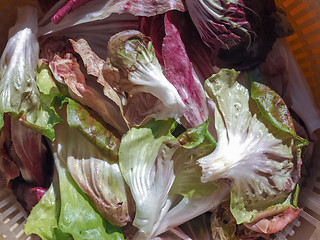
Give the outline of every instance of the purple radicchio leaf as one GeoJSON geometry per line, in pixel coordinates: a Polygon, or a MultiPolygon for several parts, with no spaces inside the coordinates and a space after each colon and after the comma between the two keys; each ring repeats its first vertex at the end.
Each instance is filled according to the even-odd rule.
{"type": "Polygon", "coordinates": [[[282,22],[279,11],[277,11],[274,0],[264,0],[260,1],[250,0],[225,1],[215,0],[205,1],[195,0],[186,0],[186,4],[191,17],[203,41],[213,50],[216,61],[216,65],[221,68],[223,67],[234,68],[237,70],[245,70],[258,65],[264,61],[268,53],[272,48],[272,46],[278,37],[283,37],[291,33],[288,29],[288,24],[282,24],[278,22],[282,22]]]}
{"type": "Polygon", "coordinates": [[[187,107],[184,116],[188,123],[188,127],[194,127],[203,123],[208,117],[208,110],[206,102],[206,96],[202,85],[186,52],[184,44],[181,39],[179,31],[174,23],[174,18],[172,18],[172,12],[167,12],[164,19],[165,25],[165,32],[166,36],[163,40],[162,55],[164,61],[166,78],[174,85],[181,97],[187,107]]]}

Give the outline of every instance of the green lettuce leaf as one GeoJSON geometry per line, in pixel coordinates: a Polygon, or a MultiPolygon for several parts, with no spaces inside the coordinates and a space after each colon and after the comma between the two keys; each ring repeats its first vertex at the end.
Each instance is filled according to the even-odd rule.
{"type": "Polygon", "coordinates": [[[255,102],[262,116],[270,122],[274,127],[278,129],[283,133],[287,133],[291,134],[294,138],[297,146],[302,147],[308,145],[308,141],[302,138],[296,134],[292,118],[289,110],[283,99],[274,91],[265,85],[263,84],[264,80],[258,70],[254,70],[246,73],[248,78],[251,82],[250,95],[255,102]]]}
{"type": "Polygon", "coordinates": [[[120,92],[124,92],[128,94],[128,101],[127,105],[133,102],[135,107],[149,95],[153,95],[153,100],[150,100],[144,103],[147,107],[147,111],[136,124],[136,125],[140,125],[143,120],[153,118],[160,120],[171,118],[177,118],[182,116],[186,110],[186,106],[174,85],[170,83],[163,73],[162,67],[157,59],[153,45],[150,39],[141,32],[134,30],[126,30],[113,35],[108,44],[108,52],[111,64],[118,69],[119,69],[120,79],[110,79],[110,85],[115,88],[120,92]]]}
{"type": "Polygon", "coordinates": [[[3,113],[9,113],[14,118],[19,121],[24,125],[35,130],[53,140],[54,138],[54,125],[61,121],[61,120],[52,107],[53,99],[58,92],[56,92],[56,87],[51,77],[41,68],[37,72],[37,67],[39,55],[39,44],[37,38],[37,22],[38,18],[36,9],[29,6],[19,8],[17,21],[15,26],[10,29],[9,38],[8,42],[0,60],[0,114],[1,116],[0,127],[3,127],[3,113]],[[42,86],[46,85],[46,89],[42,86]]]}
{"type": "Polygon", "coordinates": [[[81,239],[86,240],[90,239],[113,240],[119,240],[124,238],[121,232],[121,228],[110,225],[95,209],[90,203],[88,196],[82,192],[67,170],[60,161],[55,153],[55,162],[58,178],[58,180],[54,181],[47,192],[33,209],[28,217],[25,229],[26,234],[30,234],[33,233],[38,235],[43,239],[76,239],[74,240],[81,239]]]}
{"type": "Polygon", "coordinates": [[[219,73],[212,76],[205,82],[205,88],[209,97],[215,101],[217,107],[215,111],[215,125],[218,135],[217,147],[212,153],[198,160],[202,170],[202,175],[201,179],[203,182],[214,181],[221,178],[228,178],[231,182],[230,209],[238,224],[255,220],[255,214],[275,205],[284,203],[289,195],[293,191],[300,176],[301,142],[296,140],[292,122],[287,108],[281,104],[270,107],[276,101],[281,103],[280,98],[277,94],[266,87],[262,87],[264,94],[261,101],[257,103],[252,97],[257,97],[257,89],[261,89],[261,85],[252,81],[248,81],[247,76],[233,70],[222,69],[219,73]]]}
{"type": "Polygon", "coordinates": [[[74,239],[111,239],[106,232],[106,222],[96,210],[91,206],[90,201],[87,195],[83,194],[68,172],[66,168],[62,166],[58,159],[56,161],[57,169],[59,173],[59,177],[61,197],[61,206],[59,220],[59,226],[63,232],[68,233],[72,235],[74,239]],[[68,184],[69,181],[72,184],[68,184]]]}
{"type": "Polygon", "coordinates": [[[176,177],[169,194],[179,194],[185,197],[190,198],[199,198],[206,197],[216,190],[218,189],[219,184],[216,182],[211,182],[203,183],[200,181],[202,173],[201,168],[197,162],[198,159],[205,156],[209,154],[214,150],[216,143],[208,130],[209,119],[202,124],[200,126],[188,129],[183,133],[177,139],[181,145],[176,151],[173,157],[175,164],[176,177]]]}
{"type": "Polygon", "coordinates": [[[63,103],[67,103],[67,121],[70,127],[75,128],[92,143],[93,143],[104,157],[108,158],[108,161],[113,162],[118,162],[118,151],[120,144],[120,139],[115,136],[112,132],[108,130],[106,126],[94,116],[84,107],[80,104],[70,98],[64,98],[63,103]]]}
{"type": "MultiPolygon", "coordinates": [[[[95,205],[100,214],[110,222],[115,225],[120,226],[126,225],[131,219],[129,211],[134,209],[130,196],[129,191],[121,174],[118,163],[110,161],[108,157],[104,157],[97,148],[84,137],[80,132],[75,129],[70,127],[66,123],[62,123],[56,126],[56,139],[52,146],[53,152],[57,152],[57,156],[66,166],[70,174],[83,192],[87,193],[89,198],[95,205]]],[[[118,153],[114,153],[115,157],[118,153]]]]}
{"type": "Polygon", "coordinates": [[[135,235],[133,239],[150,239],[178,226],[183,223],[215,207],[224,199],[228,196],[230,189],[226,184],[218,184],[217,182],[203,183],[200,181],[201,173],[201,168],[196,161],[198,158],[206,155],[213,151],[216,142],[208,132],[208,121],[197,127],[187,130],[176,139],[171,133],[177,124],[172,119],[159,121],[153,120],[147,124],[138,128],[131,128],[121,141],[119,152],[119,162],[122,173],[131,191],[136,204],[136,214],[133,223],[139,230],[135,235]]]}
{"type": "Polygon", "coordinates": [[[208,148],[209,146],[210,150],[208,151],[213,151],[216,146],[216,141],[209,132],[208,130],[208,126],[210,121],[210,119],[209,119],[205,121],[205,122],[198,126],[193,128],[190,128],[185,131],[179,135],[177,139],[182,146],[182,147],[187,149],[191,149],[198,146],[202,143],[205,143],[208,148]]]}
{"type": "Polygon", "coordinates": [[[30,214],[27,219],[24,230],[27,235],[36,234],[41,237],[42,240],[49,240],[54,239],[55,231],[58,227],[58,221],[60,212],[61,204],[59,189],[58,177],[54,176],[54,180],[48,190],[41,199],[38,203],[32,210],[30,214]]]}
{"type": "Polygon", "coordinates": [[[120,145],[119,154],[119,163],[122,174],[131,191],[136,204],[136,214],[133,223],[139,230],[135,237],[137,239],[149,239],[153,234],[156,228],[163,216],[168,210],[171,204],[168,198],[168,194],[175,177],[172,156],[175,150],[179,145],[178,141],[171,135],[171,131],[176,124],[173,119],[159,121],[151,120],[148,124],[143,127],[137,128],[131,128],[123,137],[120,145]]]}
{"type": "Polygon", "coordinates": [[[293,135],[296,135],[293,124],[291,116],[286,105],[284,101],[281,97],[263,83],[265,83],[264,79],[261,75],[259,70],[256,69],[251,71],[246,72],[248,78],[251,82],[251,87],[250,91],[251,97],[256,103],[258,108],[261,113],[271,124],[285,132],[287,132],[293,135]]]}
{"type": "Polygon", "coordinates": [[[41,133],[46,136],[51,140],[54,140],[55,137],[54,126],[59,123],[63,121],[56,111],[54,106],[56,98],[61,96],[61,92],[53,78],[49,67],[46,63],[42,62],[38,68],[38,73],[36,77],[36,81],[40,94],[40,101],[42,109],[42,114],[44,122],[42,123],[47,127],[36,127],[35,130],[41,133]]]}

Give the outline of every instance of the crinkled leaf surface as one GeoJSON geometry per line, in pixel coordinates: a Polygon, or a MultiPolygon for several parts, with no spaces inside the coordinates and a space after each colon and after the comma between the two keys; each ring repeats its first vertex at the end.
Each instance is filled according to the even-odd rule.
{"type": "Polygon", "coordinates": [[[119,132],[123,133],[127,131],[127,126],[119,110],[118,106],[103,95],[103,93],[88,85],[84,75],[81,71],[80,66],[74,57],[70,57],[62,58],[57,55],[55,55],[54,59],[50,63],[50,68],[52,72],[55,77],[59,82],[68,86],[69,93],[73,99],[79,102],[83,105],[88,106],[97,112],[103,119],[107,123],[116,128],[119,132]]]}
{"type": "Polygon", "coordinates": [[[185,111],[185,105],[180,96],[176,88],[167,80],[162,71],[162,68],[157,58],[156,58],[154,49],[151,40],[140,32],[135,30],[130,31],[123,31],[113,36],[108,43],[108,51],[111,63],[114,67],[118,68],[120,73],[120,78],[118,82],[109,83],[112,86],[117,86],[119,91],[126,92],[131,96],[132,96],[142,93],[147,93],[151,94],[163,104],[157,104],[151,108],[150,115],[158,120],[181,117],[185,111]]]}
{"type": "Polygon", "coordinates": [[[173,157],[175,164],[176,177],[169,194],[180,194],[185,197],[190,198],[198,198],[205,197],[209,195],[213,192],[218,189],[219,184],[216,182],[211,182],[203,183],[200,181],[202,173],[201,168],[197,162],[198,159],[205,156],[209,154],[214,150],[216,143],[208,131],[209,119],[200,126],[194,128],[188,129],[183,133],[177,139],[181,145],[176,151],[173,157]]]}
{"type": "Polygon", "coordinates": [[[300,152],[296,151],[295,140],[293,136],[276,128],[271,126],[270,122],[264,118],[258,108],[251,99],[249,89],[245,85],[247,80],[244,76],[233,70],[223,69],[217,74],[208,79],[205,86],[208,96],[216,102],[217,106],[215,113],[215,124],[218,135],[218,140],[216,149],[209,155],[198,160],[199,163],[202,168],[202,182],[212,181],[222,178],[229,178],[232,182],[230,209],[238,223],[248,222],[252,221],[256,213],[276,204],[284,202],[288,195],[295,187],[298,176],[296,162],[299,156],[292,156],[300,152]]]}

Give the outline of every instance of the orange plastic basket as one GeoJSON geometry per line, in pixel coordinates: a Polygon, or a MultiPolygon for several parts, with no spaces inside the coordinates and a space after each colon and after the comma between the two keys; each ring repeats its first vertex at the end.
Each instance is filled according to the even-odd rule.
{"type": "MultiPolygon", "coordinates": [[[[301,69],[310,88],[316,105],[320,107],[320,0],[276,0],[277,5],[285,11],[295,31],[293,35],[287,38],[289,44],[292,52],[301,69]]],[[[300,196],[300,206],[303,210],[297,219],[292,222],[281,232],[276,234],[272,239],[283,240],[320,240],[320,160],[320,149],[314,153],[312,167],[310,174],[307,180],[307,184],[302,190],[300,196]]],[[[13,240],[20,239],[40,239],[36,236],[26,236],[23,231],[24,224],[27,216],[22,207],[18,204],[13,195],[0,183],[0,240],[5,239],[13,240]]],[[[0,3],[0,20],[1,24],[0,33],[0,52],[2,52],[7,40],[8,28],[14,24],[16,15],[16,6],[27,3],[32,5],[32,0],[2,0],[0,3]]]]}
{"type": "Polygon", "coordinates": [[[287,39],[298,63],[305,76],[313,94],[317,106],[320,107],[320,84],[319,80],[320,74],[320,1],[316,0],[277,0],[278,6],[285,10],[290,21],[293,26],[295,33],[287,39]]]}

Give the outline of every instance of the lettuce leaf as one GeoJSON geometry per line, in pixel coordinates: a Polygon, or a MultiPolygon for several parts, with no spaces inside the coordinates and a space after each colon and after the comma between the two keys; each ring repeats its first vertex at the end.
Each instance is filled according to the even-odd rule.
{"type": "Polygon", "coordinates": [[[185,197],[190,198],[197,198],[206,197],[219,188],[219,184],[216,182],[211,182],[203,183],[200,181],[202,172],[201,173],[201,168],[197,162],[198,159],[205,156],[209,154],[214,150],[216,143],[208,131],[209,119],[200,126],[188,129],[182,134],[177,138],[181,146],[177,149],[173,157],[175,164],[175,169],[176,175],[175,180],[170,190],[170,194],[179,194],[185,197]]]}
{"type": "Polygon", "coordinates": [[[42,19],[40,23],[44,29],[40,30],[45,34],[55,31],[58,31],[73,26],[94,21],[101,20],[109,17],[113,13],[123,14],[124,13],[129,13],[138,16],[151,16],[164,13],[170,10],[186,11],[182,0],[152,0],[148,1],[142,0],[109,0],[105,1],[97,0],[87,2],[83,7],[80,3],[84,0],[70,1],[66,4],[66,1],[60,0],[42,19]],[[71,11],[76,8],[78,8],[75,11],[71,11]],[[54,22],[50,22],[51,19],[54,22]]]}
{"type": "Polygon", "coordinates": [[[119,163],[122,174],[131,191],[136,204],[136,215],[132,224],[139,229],[138,233],[135,235],[135,239],[148,239],[153,236],[154,231],[171,204],[168,198],[168,194],[175,177],[173,164],[172,155],[179,144],[175,138],[170,133],[175,123],[172,119],[157,121],[153,120],[143,127],[138,128],[134,127],[129,130],[122,139],[119,151],[119,163]]]}
{"type": "Polygon", "coordinates": [[[58,227],[58,222],[60,211],[61,206],[61,202],[59,190],[59,186],[58,177],[54,175],[54,179],[51,185],[47,191],[43,196],[38,203],[32,210],[30,214],[27,219],[24,230],[27,235],[36,234],[41,237],[41,239],[45,240],[49,240],[54,239],[55,231],[58,227]]]}
{"type": "MultiPolygon", "coordinates": [[[[129,14],[114,14],[103,20],[90,22],[78,25],[73,26],[59,31],[46,34],[46,32],[43,32],[43,27],[39,26],[40,46],[42,50],[52,50],[52,48],[56,43],[55,41],[51,42],[48,49],[41,44],[45,42],[51,38],[60,39],[72,39],[76,40],[80,37],[84,39],[91,44],[90,46],[96,55],[97,55],[104,60],[107,58],[107,51],[106,44],[112,36],[121,31],[134,29],[138,30],[139,26],[139,17],[129,14]]],[[[55,28],[60,26],[60,24],[51,26],[55,28]]],[[[54,29],[46,29],[46,31],[54,31],[54,29]]],[[[61,50],[60,48],[55,51],[61,50]]]]}
{"type": "Polygon", "coordinates": [[[38,18],[36,9],[29,6],[25,6],[18,9],[18,18],[15,26],[10,29],[9,38],[7,45],[0,59],[0,113],[1,117],[0,124],[1,128],[3,125],[3,113],[9,113],[15,119],[19,121],[27,127],[31,128],[53,140],[54,138],[54,125],[62,120],[56,113],[53,107],[53,99],[58,93],[55,85],[50,75],[42,66],[38,71],[37,67],[39,59],[39,44],[37,38],[37,33],[38,27],[37,22],[38,18]],[[42,89],[46,84],[46,90],[42,89]]]}
{"type": "Polygon", "coordinates": [[[76,129],[92,143],[95,145],[95,146],[104,157],[108,158],[108,161],[113,162],[118,162],[118,152],[120,143],[120,139],[118,138],[110,131],[99,121],[92,115],[80,104],[73,100],[69,98],[65,98],[63,102],[67,102],[67,106],[66,110],[67,114],[67,121],[69,126],[76,129]]]}
{"type": "Polygon", "coordinates": [[[196,54],[187,51],[186,46],[195,44],[198,48],[199,43],[194,41],[190,44],[191,33],[190,28],[186,29],[185,14],[180,12],[171,11],[161,15],[154,16],[149,18],[145,17],[141,18],[140,31],[152,39],[152,43],[154,47],[155,54],[160,64],[163,66],[165,75],[169,81],[177,90],[182,100],[187,107],[182,120],[186,128],[198,126],[204,122],[208,117],[208,110],[205,93],[203,87],[203,82],[200,81],[201,76],[198,76],[194,67],[199,63],[197,61],[191,62],[196,54]],[[185,33],[188,33],[187,38],[185,33]]]}
{"type": "MultiPolygon", "coordinates": [[[[139,30],[143,33],[151,38],[155,49],[155,53],[161,65],[164,66],[163,55],[168,55],[172,58],[178,57],[185,61],[189,58],[192,63],[192,66],[198,75],[202,85],[206,79],[219,70],[215,65],[215,58],[212,58],[212,51],[201,39],[197,30],[193,25],[192,21],[188,12],[171,11],[165,14],[148,17],[141,17],[139,30]],[[176,34],[180,36],[180,37],[169,34],[171,39],[180,42],[181,40],[186,51],[179,52],[178,56],[173,56],[170,51],[161,51],[166,46],[163,46],[165,35],[166,37],[164,15],[170,15],[170,21],[178,31],[176,34]],[[187,56],[183,53],[186,52],[187,56]]],[[[189,71],[191,69],[189,63],[182,67],[189,71]]],[[[178,73],[187,76],[190,74],[178,73]]],[[[179,72],[179,67],[175,71],[179,72]]],[[[181,43],[177,44],[181,46],[181,43]]],[[[170,68],[170,65],[166,68],[170,68]]]]}
{"type": "MultiPolygon", "coordinates": [[[[125,226],[131,219],[131,215],[130,211],[134,211],[134,206],[130,197],[129,191],[121,174],[118,163],[114,162],[114,159],[108,160],[112,157],[117,156],[117,151],[104,157],[97,148],[84,137],[80,132],[75,129],[70,127],[66,123],[62,123],[56,126],[56,139],[53,145],[53,152],[57,152],[57,158],[65,164],[70,174],[84,193],[88,194],[88,199],[91,199],[102,216],[108,220],[111,223],[118,226],[125,226]]],[[[109,142],[117,147],[112,151],[116,151],[119,141],[113,142],[109,142]]],[[[112,134],[106,135],[112,138],[112,134]]],[[[106,147],[109,143],[108,141],[106,147]]]]}
{"type": "Polygon", "coordinates": [[[66,184],[66,183],[74,181],[69,173],[68,175],[67,169],[58,164],[60,164],[56,159],[56,165],[59,172],[59,177],[61,197],[61,207],[59,219],[59,226],[63,232],[68,233],[72,235],[74,239],[111,239],[106,232],[106,222],[96,210],[90,205],[90,201],[88,197],[84,195],[75,183],[71,184],[66,184]],[[76,208],[69,206],[77,206],[76,208]]]}
{"type": "Polygon", "coordinates": [[[294,33],[288,21],[285,21],[286,17],[282,12],[277,10],[276,4],[274,0],[262,1],[243,0],[226,1],[210,0],[206,1],[198,0],[186,0],[186,4],[192,20],[200,35],[203,41],[212,49],[214,58],[218,67],[230,68],[234,68],[238,70],[246,70],[259,65],[263,62],[271,50],[273,45],[277,38],[287,36],[294,33]]]}
{"type": "Polygon", "coordinates": [[[19,170],[23,179],[38,186],[47,187],[50,185],[50,175],[52,164],[48,161],[47,148],[44,143],[42,135],[32,129],[27,128],[22,125],[17,121],[11,118],[11,137],[12,147],[9,151],[12,158],[19,168],[19,170]]]}
{"type": "Polygon", "coordinates": [[[109,84],[120,92],[124,92],[128,94],[128,102],[133,102],[136,104],[147,97],[146,94],[152,94],[154,101],[146,102],[146,114],[142,120],[141,118],[137,125],[141,124],[145,119],[152,118],[159,120],[170,118],[177,118],[182,116],[185,111],[185,105],[180,96],[177,90],[167,79],[164,75],[162,68],[157,58],[156,59],[154,48],[149,38],[140,32],[135,30],[123,31],[113,36],[108,43],[108,51],[111,64],[115,67],[119,69],[120,77],[109,84]]]}
{"type": "Polygon", "coordinates": [[[177,19],[174,18],[174,13],[168,12],[164,16],[165,35],[162,46],[162,56],[164,61],[165,71],[165,75],[177,90],[186,106],[184,116],[187,122],[186,127],[195,127],[203,123],[208,117],[208,111],[205,92],[201,83],[186,52],[184,44],[181,39],[180,33],[176,25],[177,19]]]}
{"type": "Polygon", "coordinates": [[[230,204],[229,200],[223,202],[212,212],[211,219],[211,225],[212,235],[213,239],[229,240],[248,239],[268,239],[269,235],[260,232],[256,232],[251,230],[245,226],[246,224],[237,225],[235,219],[232,214],[230,210],[230,204]]]}
{"type": "Polygon", "coordinates": [[[284,39],[278,39],[274,45],[272,50],[268,55],[266,61],[259,68],[262,76],[269,82],[268,85],[280,95],[281,95],[286,103],[299,117],[303,122],[303,123],[311,136],[314,132],[314,131],[320,128],[320,110],[317,108],[313,98],[312,92],[305,77],[300,68],[289,46],[288,42],[284,39]]]}
{"type": "Polygon", "coordinates": [[[251,230],[259,233],[266,234],[271,234],[276,233],[281,231],[292,221],[297,218],[302,209],[300,209],[289,206],[282,212],[271,217],[260,219],[258,221],[250,223],[245,223],[244,225],[251,230]]]}
{"type": "Polygon", "coordinates": [[[218,134],[217,148],[210,154],[198,160],[202,170],[202,175],[201,179],[203,182],[212,181],[222,178],[227,178],[231,180],[230,209],[238,224],[255,220],[258,213],[274,205],[284,203],[289,195],[293,191],[300,176],[301,148],[305,143],[293,133],[292,124],[288,109],[283,105],[275,92],[265,87],[260,91],[259,84],[248,80],[245,74],[241,74],[233,70],[222,69],[219,73],[214,75],[206,81],[205,88],[209,97],[215,101],[217,106],[215,113],[215,124],[218,134]],[[256,103],[257,91],[263,94],[263,101],[256,103]],[[279,101],[279,105],[274,105],[274,100],[279,101]]]}
{"type": "Polygon", "coordinates": [[[73,99],[78,102],[85,106],[88,106],[94,110],[102,117],[104,121],[112,126],[116,129],[121,133],[126,132],[128,128],[120,112],[118,106],[114,102],[107,98],[95,88],[87,84],[86,81],[85,76],[82,72],[79,64],[75,58],[66,56],[62,58],[56,54],[54,58],[49,64],[50,68],[56,80],[62,84],[66,85],[72,98],[73,99]]]}
{"type": "Polygon", "coordinates": [[[136,202],[136,213],[133,225],[140,230],[134,235],[134,239],[150,239],[176,227],[185,222],[205,212],[214,208],[228,196],[230,190],[227,184],[218,184],[217,182],[203,183],[200,181],[201,173],[201,169],[195,160],[209,153],[214,149],[215,143],[207,129],[208,121],[198,127],[188,130],[176,139],[170,133],[175,125],[170,119],[159,121],[152,120],[147,124],[138,128],[131,128],[123,138],[120,145],[119,156],[120,168],[136,202]],[[185,175],[192,178],[187,180],[185,175]]]}
{"type": "Polygon", "coordinates": [[[85,39],[81,38],[80,38],[76,41],[72,40],[74,39],[69,39],[75,52],[79,54],[81,57],[89,75],[96,76],[94,77],[99,77],[100,74],[103,67],[105,63],[105,61],[98,57],[91,49],[88,43],[85,39]]]}
{"type": "Polygon", "coordinates": [[[221,184],[217,190],[210,193],[210,195],[204,197],[194,198],[183,197],[182,199],[177,195],[171,196],[171,200],[173,203],[171,207],[167,213],[163,217],[158,227],[155,232],[155,235],[158,235],[182,224],[206,212],[215,209],[221,202],[227,198],[230,191],[228,184],[221,183],[221,184]]]}
{"type": "Polygon", "coordinates": [[[212,233],[210,227],[210,213],[205,213],[179,226],[180,231],[181,230],[192,239],[195,240],[211,240],[212,238],[212,233]]]}
{"type": "Polygon", "coordinates": [[[197,160],[202,157],[207,155],[214,150],[215,144],[214,140],[208,131],[208,127],[209,119],[206,122],[199,126],[194,128],[188,129],[177,138],[180,145],[175,151],[172,157],[174,164],[175,174],[175,178],[169,193],[169,198],[171,202],[171,206],[167,212],[163,213],[163,217],[159,222],[154,234],[155,235],[159,235],[180,225],[202,214],[207,211],[214,209],[222,201],[228,196],[230,190],[228,185],[216,182],[211,182],[203,183],[200,181],[201,175],[201,167],[197,164],[197,160]]]}
{"type": "Polygon", "coordinates": [[[39,203],[34,207],[29,216],[25,228],[26,235],[33,233],[38,235],[43,239],[47,240],[56,239],[102,239],[119,240],[124,238],[119,227],[110,226],[106,221],[95,209],[90,203],[87,195],[83,193],[74,181],[64,165],[60,161],[55,152],[54,156],[55,158],[56,174],[55,179],[46,194],[41,199],[39,203]]]}
{"type": "Polygon", "coordinates": [[[72,40],[74,39],[69,39],[75,52],[79,54],[87,71],[88,77],[87,75],[87,80],[91,86],[100,87],[99,85],[103,86],[103,94],[109,99],[115,103],[120,109],[121,114],[123,115],[123,106],[122,102],[125,97],[124,94],[117,93],[110,85],[111,79],[116,79],[120,78],[119,72],[117,68],[113,67],[108,59],[105,61],[98,57],[95,53],[91,48],[86,40],[80,37],[77,41],[72,40]],[[96,77],[94,78],[90,77],[90,75],[96,77]]]}

